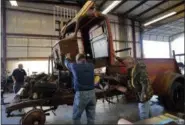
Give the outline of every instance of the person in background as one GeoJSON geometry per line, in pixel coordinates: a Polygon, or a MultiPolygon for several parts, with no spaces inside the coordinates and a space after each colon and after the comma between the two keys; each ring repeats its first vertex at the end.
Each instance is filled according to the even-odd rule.
{"type": "Polygon", "coordinates": [[[16,94],[24,84],[25,79],[27,75],[24,69],[23,70],[23,65],[21,64],[19,64],[17,69],[14,70],[12,74],[12,78],[14,83],[13,87],[15,95],[16,94]]]}
{"type": "Polygon", "coordinates": [[[77,124],[75,125],[81,124],[80,120],[81,118],[81,116],[84,110],[86,111],[87,120],[87,124],[94,124],[95,118],[96,99],[96,97],[94,87],[94,66],[92,63],[88,63],[84,54],[77,54],[76,59],[76,63],[72,63],[70,53],[68,53],[67,55],[66,53],[65,65],[72,74],[72,76],[73,86],[75,91],[75,95],[73,105],[73,124],[77,124]]]}
{"type": "Polygon", "coordinates": [[[153,91],[151,85],[151,83],[149,79],[148,74],[146,70],[146,65],[142,62],[137,62],[131,57],[129,56],[125,58],[124,57],[123,61],[126,67],[128,75],[128,87],[126,88],[122,86],[117,86],[115,87],[118,91],[125,92],[127,91],[127,89],[134,92],[136,95],[138,101],[139,115],[141,120],[146,119],[150,117],[150,106],[149,101],[153,95],[153,91]]]}

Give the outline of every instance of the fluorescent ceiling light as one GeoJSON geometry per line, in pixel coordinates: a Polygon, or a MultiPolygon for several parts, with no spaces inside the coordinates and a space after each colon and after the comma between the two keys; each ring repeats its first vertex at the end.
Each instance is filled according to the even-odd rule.
{"type": "Polygon", "coordinates": [[[15,0],[11,0],[9,1],[11,5],[12,6],[18,6],[17,1],[15,0]]]}
{"type": "Polygon", "coordinates": [[[177,13],[178,12],[172,12],[170,13],[158,18],[148,22],[143,25],[146,26],[147,26],[154,23],[164,19],[173,15],[177,13]]]}
{"type": "Polygon", "coordinates": [[[106,14],[109,12],[118,5],[121,1],[122,0],[117,0],[115,1],[114,1],[101,13],[106,14]]]}

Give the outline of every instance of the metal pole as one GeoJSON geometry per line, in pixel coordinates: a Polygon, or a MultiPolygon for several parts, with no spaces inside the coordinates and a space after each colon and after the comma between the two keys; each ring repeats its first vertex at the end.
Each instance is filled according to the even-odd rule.
{"type": "Polygon", "coordinates": [[[173,58],[176,59],[175,53],[174,49],[172,52],[173,54],[173,58]]]}
{"type": "Polygon", "coordinates": [[[2,57],[1,66],[2,64],[1,69],[2,67],[1,73],[5,75],[6,73],[6,62],[7,52],[7,48],[6,33],[6,8],[5,10],[6,6],[6,1],[5,0],[1,0],[1,6],[2,4],[1,8],[2,16],[1,14],[1,19],[2,23],[1,21],[2,27],[1,31],[2,33],[2,41],[1,39],[2,43],[1,41],[2,47],[1,51],[2,53],[2,57]]]}
{"type": "Polygon", "coordinates": [[[169,42],[168,40],[169,44],[169,54],[170,58],[172,58],[172,54],[171,41],[171,37],[169,37],[169,42]]]}
{"type": "Polygon", "coordinates": [[[51,56],[49,56],[48,61],[48,74],[50,74],[50,66],[51,56]]]}
{"type": "Polygon", "coordinates": [[[132,34],[133,40],[132,38],[133,44],[133,55],[135,59],[136,57],[136,44],[135,31],[135,21],[134,20],[130,21],[132,22],[132,34]]]}
{"type": "Polygon", "coordinates": [[[140,46],[141,54],[141,58],[143,58],[143,29],[141,23],[142,22],[139,22],[139,26],[140,38],[140,46]]]}
{"type": "Polygon", "coordinates": [[[53,76],[54,68],[53,70],[54,66],[53,68],[54,58],[52,53],[51,58],[51,72],[53,76]]]}

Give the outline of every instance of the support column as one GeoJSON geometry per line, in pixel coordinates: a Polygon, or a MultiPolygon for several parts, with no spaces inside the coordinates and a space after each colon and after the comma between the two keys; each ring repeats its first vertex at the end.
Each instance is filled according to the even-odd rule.
{"type": "Polygon", "coordinates": [[[171,42],[171,37],[169,37],[169,42],[168,40],[169,44],[169,55],[171,59],[173,57],[172,52],[171,44],[172,40],[171,42]]]}
{"type": "Polygon", "coordinates": [[[141,57],[142,59],[144,54],[142,53],[144,52],[143,49],[143,29],[140,21],[139,24],[139,31],[140,37],[139,35],[140,39],[140,47],[141,53],[141,57]]]}
{"type": "Polygon", "coordinates": [[[133,57],[136,58],[136,43],[135,30],[135,21],[134,20],[130,21],[132,22],[132,36],[133,40],[132,38],[133,44],[133,57]]]}
{"type": "Polygon", "coordinates": [[[1,41],[1,48],[2,46],[1,51],[1,59],[2,57],[1,62],[1,73],[5,75],[6,73],[6,62],[7,52],[7,48],[6,33],[6,7],[5,9],[6,5],[6,0],[1,0],[1,13],[2,11],[1,20],[1,27],[2,25],[1,34],[2,32],[1,36],[2,34],[1,41]]]}

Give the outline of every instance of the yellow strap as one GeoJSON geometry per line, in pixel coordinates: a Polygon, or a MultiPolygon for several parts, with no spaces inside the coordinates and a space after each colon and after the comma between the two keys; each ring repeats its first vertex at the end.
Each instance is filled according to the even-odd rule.
{"type": "Polygon", "coordinates": [[[73,19],[74,21],[77,17],[78,18],[86,13],[94,4],[94,2],[90,0],[88,0],[78,13],[76,15],[73,19]]]}
{"type": "Polygon", "coordinates": [[[159,115],[161,116],[157,116],[163,120],[168,119],[168,117],[164,115],[159,115]]]}
{"type": "Polygon", "coordinates": [[[133,76],[136,66],[136,64],[132,70],[131,75],[131,83],[134,88],[135,88],[134,81],[134,77],[133,76]]]}
{"type": "Polygon", "coordinates": [[[95,76],[94,80],[94,84],[100,83],[99,82],[100,80],[100,76],[95,76]]]}
{"type": "Polygon", "coordinates": [[[165,113],[164,115],[173,119],[177,119],[179,118],[168,113],[165,113]]]}

